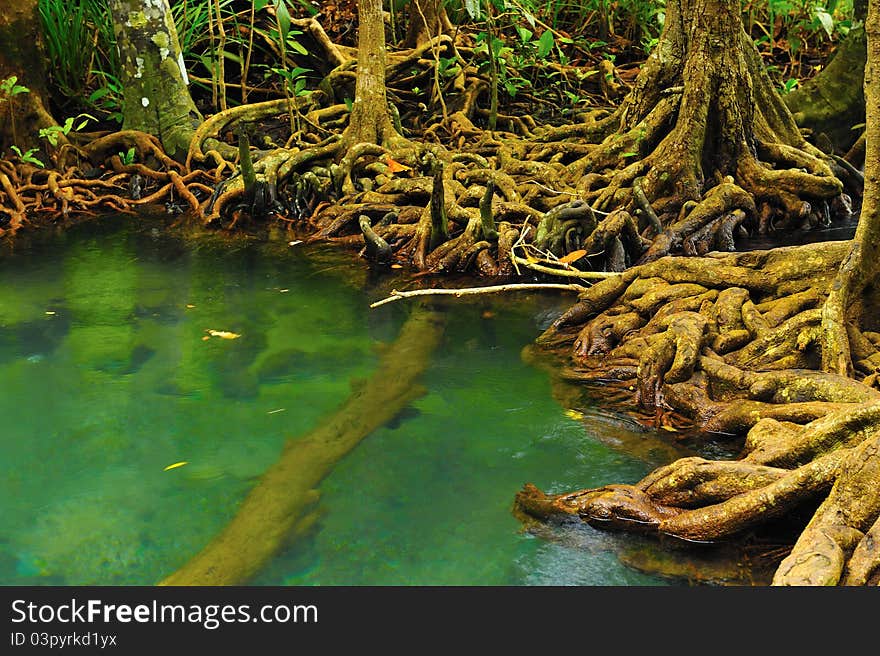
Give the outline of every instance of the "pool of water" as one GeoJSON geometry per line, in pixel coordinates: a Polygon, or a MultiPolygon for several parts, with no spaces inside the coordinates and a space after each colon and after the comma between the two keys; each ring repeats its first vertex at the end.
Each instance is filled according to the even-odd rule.
{"type": "MultiPolygon", "coordinates": [[[[393,341],[412,306],[409,300],[369,309],[390,287],[386,274],[377,274],[348,254],[282,242],[187,243],[143,222],[116,218],[21,242],[0,261],[0,585],[151,585],[178,569],[224,527],[261,474],[276,461],[286,440],[302,435],[347,398],[353,382],[370,376],[382,345],[393,341]],[[241,335],[236,340],[210,335],[209,329],[241,335]]],[[[621,563],[618,537],[582,526],[574,539],[542,539],[524,532],[510,511],[514,493],[528,480],[550,492],[638,479],[661,462],[619,447],[628,441],[648,439],[639,428],[599,409],[579,408],[580,416],[555,399],[547,374],[523,362],[521,351],[572,298],[533,293],[440,302],[447,321],[442,342],[422,380],[428,392],[339,461],[320,487],[319,519],[309,531],[276,556],[251,583],[260,585],[653,585],[671,582],[621,563]]]]}

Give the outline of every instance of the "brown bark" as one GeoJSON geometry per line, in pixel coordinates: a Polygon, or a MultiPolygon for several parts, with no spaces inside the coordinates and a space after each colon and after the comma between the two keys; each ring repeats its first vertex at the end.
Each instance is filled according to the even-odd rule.
{"type": "Polygon", "coordinates": [[[390,118],[387,106],[387,98],[385,82],[386,66],[386,50],[384,24],[381,0],[358,0],[358,41],[357,74],[354,100],[349,124],[343,139],[345,143],[352,145],[360,143],[384,144],[397,135],[390,118]]]}
{"type": "Polygon", "coordinates": [[[416,48],[423,45],[441,34],[451,34],[452,26],[445,9],[445,0],[409,0],[409,17],[405,45],[410,48],[416,48]]]}

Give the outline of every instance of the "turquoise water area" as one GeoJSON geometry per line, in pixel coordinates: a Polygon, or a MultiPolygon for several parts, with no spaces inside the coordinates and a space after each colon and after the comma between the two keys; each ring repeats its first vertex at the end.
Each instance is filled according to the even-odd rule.
{"type": "MultiPolygon", "coordinates": [[[[185,242],[131,218],[115,218],[24,241],[0,260],[0,585],[152,585],[180,567],[219,532],[261,475],[276,459],[286,440],[305,433],[348,397],[353,382],[370,376],[381,345],[393,341],[413,303],[405,300],[370,310],[369,304],[385,295],[389,281],[349,254],[301,244],[185,242]],[[210,335],[210,330],[239,334],[234,340],[210,335]]],[[[442,302],[448,326],[423,380],[428,392],[338,463],[321,485],[320,518],[309,533],[281,552],[251,583],[259,585],[654,585],[670,582],[621,564],[618,537],[583,525],[574,540],[543,539],[524,532],[511,512],[512,496],[528,480],[551,492],[638,479],[660,462],[636,458],[618,445],[642,437],[639,428],[599,409],[581,408],[584,418],[568,412],[554,397],[547,374],[523,362],[520,352],[571,300],[570,295],[519,293],[442,302]]]]}

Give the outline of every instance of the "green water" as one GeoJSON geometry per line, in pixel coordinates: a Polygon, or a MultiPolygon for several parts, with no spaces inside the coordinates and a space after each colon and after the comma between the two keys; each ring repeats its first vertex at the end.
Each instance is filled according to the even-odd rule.
{"type": "MultiPolygon", "coordinates": [[[[285,244],[186,244],[122,217],[76,228],[53,238],[39,237],[0,258],[0,585],[150,585],[176,570],[220,531],[264,470],[275,461],[286,439],[305,433],[346,398],[353,382],[370,376],[377,361],[377,346],[393,341],[411,306],[409,300],[369,309],[389,286],[350,255],[285,244]],[[239,333],[238,339],[207,338],[209,329],[239,333]]],[[[553,396],[548,375],[522,362],[520,351],[571,299],[557,295],[525,294],[445,303],[448,327],[423,381],[428,391],[389,425],[373,433],[342,461],[321,484],[320,519],[310,532],[276,557],[252,583],[260,585],[649,585],[669,583],[621,564],[618,537],[583,526],[568,540],[542,539],[524,533],[510,511],[513,495],[527,480],[550,492],[638,479],[660,462],[633,457],[617,445],[645,437],[618,417],[587,408],[583,420],[572,419],[553,396]]]]}

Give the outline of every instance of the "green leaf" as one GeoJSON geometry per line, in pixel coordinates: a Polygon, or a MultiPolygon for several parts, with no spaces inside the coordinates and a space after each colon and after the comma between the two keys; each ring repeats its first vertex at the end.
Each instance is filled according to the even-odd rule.
{"type": "Polygon", "coordinates": [[[527,43],[531,39],[533,32],[527,29],[520,26],[516,26],[516,30],[520,39],[523,43],[527,43]]]}
{"type": "Polygon", "coordinates": [[[636,152],[625,152],[621,154],[621,157],[627,158],[628,157],[634,157],[638,155],[638,153],[636,152]]]}
{"type": "Polygon", "coordinates": [[[349,112],[353,111],[352,110],[353,105],[353,101],[351,98],[345,97],[344,102],[349,112]]]}
{"type": "Polygon", "coordinates": [[[295,40],[291,39],[288,43],[294,50],[300,54],[305,55],[309,55],[308,51],[302,44],[295,40]]]}
{"type": "Polygon", "coordinates": [[[538,40],[538,47],[537,58],[545,58],[552,50],[554,43],[554,38],[552,32],[545,30],[538,40]]]}
{"type": "Polygon", "coordinates": [[[255,11],[259,11],[262,9],[268,4],[269,0],[253,0],[254,4],[254,7],[255,11]]]}
{"type": "Polygon", "coordinates": [[[823,28],[829,38],[831,38],[833,32],[834,24],[832,16],[822,8],[817,6],[814,11],[816,16],[823,28]]]}
{"type": "Polygon", "coordinates": [[[284,0],[276,0],[276,15],[278,22],[281,39],[286,42],[290,30],[291,18],[285,2],[284,0]]]}
{"type": "Polygon", "coordinates": [[[107,87],[102,87],[97,89],[89,95],[88,100],[91,103],[93,103],[107,95],[111,90],[107,87]]]}
{"type": "Polygon", "coordinates": [[[473,20],[480,20],[482,16],[481,7],[481,0],[464,0],[465,8],[469,16],[473,20]]]}
{"type": "Polygon", "coordinates": [[[10,148],[18,155],[22,162],[35,164],[41,168],[45,167],[44,163],[33,155],[38,149],[34,148],[30,149],[23,153],[21,151],[17,146],[13,145],[10,148]]]}

